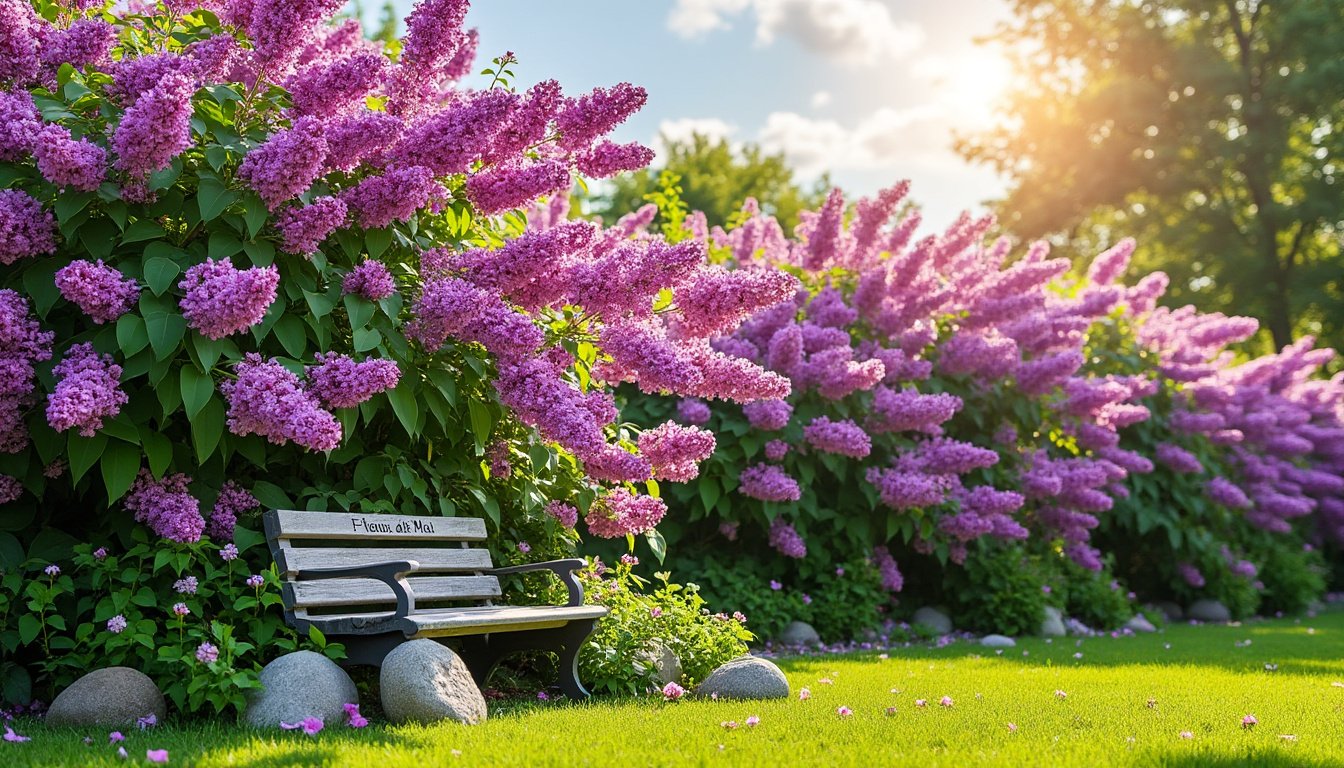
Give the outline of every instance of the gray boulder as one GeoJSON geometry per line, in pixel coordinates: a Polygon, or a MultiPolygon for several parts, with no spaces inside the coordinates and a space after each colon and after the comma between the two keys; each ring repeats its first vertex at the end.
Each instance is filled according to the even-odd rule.
{"type": "Polygon", "coordinates": [[[244,713],[244,724],[256,728],[279,728],[281,722],[296,723],[308,717],[320,717],[327,726],[345,723],[344,704],[359,702],[356,686],[348,674],[329,658],[311,651],[298,651],[278,657],[266,665],[260,673],[261,690],[251,695],[244,713]]]}
{"type": "Polygon", "coordinates": [[[923,625],[931,629],[938,634],[946,634],[952,631],[953,627],[951,619],[944,613],[934,608],[928,607],[922,607],[916,611],[911,620],[912,625],[923,625]]]}
{"type": "Polygon", "coordinates": [[[822,642],[819,634],[810,624],[799,621],[793,621],[787,625],[776,639],[779,643],[787,645],[818,645],[822,642]]]}
{"type": "Polygon", "coordinates": [[[1044,617],[1042,620],[1039,631],[1039,635],[1046,637],[1062,637],[1067,634],[1062,615],[1059,609],[1052,606],[1047,606],[1044,610],[1044,617]]]}
{"type": "Polygon", "coordinates": [[[702,697],[716,696],[723,699],[765,699],[788,698],[790,694],[789,684],[781,670],[769,660],[751,656],[743,656],[728,662],[713,671],[696,689],[696,695],[702,697]]]}
{"type": "Polygon", "coordinates": [[[1175,622],[1182,621],[1185,617],[1184,612],[1179,604],[1171,601],[1160,601],[1155,604],[1154,608],[1162,612],[1169,622],[1175,622]]]}
{"type": "Polygon", "coordinates": [[[1216,622],[1221,623],[1230,621],[1231,617],[1229,609],[1219,601],[1204,599],[1200,599],[1190,605],[1186,613],[1189,619],[1205,622],[1216,622]]]}
{"type": "Polygon", "coordinates": [[[981,638],[980,645],[991,648],[1006,648],[1015,647],[1016,644],[1014,639],[1000,634],[991,634],[981,638]]]}
{"type": "Polygon", "coordinates": [[[670,682],[679,682],[683,673],[683,669],[679,659],[675,652],[665,644],[655,640],[649,649],[640,654],[642,661],[635,662],[644,664],[646,669],[653,669],[660,684],[665,685],[670,682]]]}
{"type": "Polygon", "coordinates": [[[1135,632],[1144,632],[1149,633],[1157,631],[1157,628],[1142,614],[1136,614],[1123,626],[1135,632]]]}
{"type": "Polygon", "coordinates": [[[484,722],[487,717],[486,702],[465,663],[454,651],[430,639],[418,639],[400,644],[384,659],[380,674],[380,684],[383,710],[392,723],[416,722],[427,723],[449,720],[470,724],[484,722]]]}
{"type": "Polygon", "coordinates": [[[48,725],[58,727],[117,727],[134,726],[138,719],[151,715],[161,722],[166,716],[166,702],[162,693],[148,676],[135,669],[120,666],[95,670],[81,677],[60,693],[50,705],[45,720],[48,725]]]}

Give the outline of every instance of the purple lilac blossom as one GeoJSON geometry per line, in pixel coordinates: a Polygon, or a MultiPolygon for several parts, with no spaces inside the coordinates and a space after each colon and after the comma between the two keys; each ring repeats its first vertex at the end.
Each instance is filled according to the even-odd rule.
{"type": "Polygon", "coordinates": [[[100,355],[89,342],[73,345],[52,371],[58,381],[48,400],[46,411],[47,422],[58,432],[76,428],[83,437],[92,437],[103,425],[104,419],[114,418],[128,401],[128,397],[120,388],[121,366],[115,364],[111,355],[100,355]]]}
{"type": "Polygon", "coordinates": [[[178,288],[186,293],[179,303],[188,326],[210,339],[219,339],[229,335],[243,332],[262,320],[277,294],[280,273],[274,265],[237,270],[228,259],[215,260],[208,258],[204,262],[188,268],[178,288]]]}
{"type": "Polygon", "coordinates": [[[273,359],[266,361],[254,353],[249,353],[236,366],[237,380],[220,383],[220,389],[229,404],[228,425],[231,433],[241,436],[257,433],[275,444],[293,442],[314,451],[330,451],[339,446],[342,434],[341,425],[332,414],[322,408],[314,395],[302,389],[296,376],[273,359]]]}
{"type": "Polygon", "coordinates": [[[100,259],[95,262],[76,260],[55,272],[55,284],[65,299],[75,304],[98,324],[110,323],[132,309],[139,298],[139,286],[134,279],[124,278],[121,272],[107,265],[100,259]]]}

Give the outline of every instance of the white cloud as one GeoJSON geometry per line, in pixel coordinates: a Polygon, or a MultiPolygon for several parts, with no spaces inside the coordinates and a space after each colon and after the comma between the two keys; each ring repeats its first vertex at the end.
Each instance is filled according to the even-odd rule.
{"type": "Polygon", "coordinates": [[[670,140],[689,140],[695,133],[706,136],[713,140],[731,137],[736,131],[738,127],[718,118],[682,118],[674,120],[663,120],[659,126],[659,135],[670,140]]]}
{"type": "Polygon", "coordinates": [[[754,17],[756,42],[766,47],[780,37],[788,37],[807,49],[849,64],[875,64],[885,58],[903,56],[918,48],[924,40],[923,29],[916,24],[896,21],[882,0],[678,0],[666,19],[669,29],[684,37],[691,38],[731,27],[729,19],[750,9],[754,17]]]}
{"type": "Polygon", "coordinates": [[[826,171],[884,168],[901,168],[932,154],[947,152],[947,134],[938,109],[930,105],[904,110],[882,108],[849,127],[833,120],[811,118],[791,112],[775,112],[768,116],[758,138],[763,148],[770,152],[782,152],[802,176],[814,176],[826,171]]]}
{"type": "Polygon", "coordinates": [[[820,108],[829,104],[832,99],[832,95],[829,91],[824,90],[818,91],[811,96],[811,106],[814,108],[820,108]]]}

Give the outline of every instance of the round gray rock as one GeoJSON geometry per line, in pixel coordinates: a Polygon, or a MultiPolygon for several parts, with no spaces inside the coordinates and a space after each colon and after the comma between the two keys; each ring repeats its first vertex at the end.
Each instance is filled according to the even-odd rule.
{"type": "Polygon", "coordinates": [[[133,726],[138,719],[153,714],[160,723],[166,716],[166,704],[164,696],[151,679],[140,671],[127,667],[108,667],[85,674],[59,694],[50,705],[45,720],[48,725],[59,727],[110,727],[133,726]]]}
{"type": "Polygon", "coordinates": [[[993,648],[1004,648],[1015,647],[1016,644],[1014,639],[1000,634],[990,634],[982,638],[980,642],[982,646],[993,648]]]}
{"type": "Polygon", "coordinates": [[[1168,621],[1173,622],[1184,620],[1184,612],[1179,604],[1171,601],[1162,601],[1155,604],[1153,607],[1162,612],[1168,621]]]}
{"type": "Polygon", "coordinates": [[[664,685],[671,682],[679,682],[683,673],[683,669],[677,654],[661,641],[654,641],[649,649],[640,654],[642,661],[637,663],[643,663],[646,669],[653,669],[658,682],[664,685]]]}
{"type": "Polygon", "coordinates": [[[487,717],[486,702],[464,661],[450,649],[430,639],[419,639],[400,644],[384,659],[380,674],[380,686],[384,712],[393,723],[419,722],[430,723],[448,720],[471,724],[483,722],[487,717]]]}
{"type": "Polygon", "coordinates": [[[281,722],[294,723],[309,717],[320,717],[328,726],[345,722],[344,704],[359,702],[356,686],[348,674],[329,658],[311,651],[298,651],[278,657],[266,665],[259,675],[263,688],[250,697],[244,715],[244,724],[257,728],[279,728],[281,722]]]}
{"type": "Polygon", "coordinates": [[[951,632],[953,628],[953,623],[947,615],[937,609],[929,607],[922,607],[916,611],[911,620],[912,625],[924,625],[938,634],[946,634],[951,632]]]}
{"type": "Polygon", "coordinates": [[[1135,632],[1143,632],[1150,633],[1158,630],[1143,614],[1136,614],[1130,620],[1126,622],[1125,627],[1135,632]]]}
{"type": "Polygon", "coordinates": [[[821,639],[818,633],[810,624],[799,621],[792,621],[784,628],[776,639],[778,643],[797,646],[806,645],[821,645],[821,639]]]}
{"type": "Polygon", "coordinates": [[[716,694],[719,699],[765,699],[788,698],[790,694],[789,684],[781,670],[769,660],[751,656],[743,656],[728,662],[713,671],[696,689],[696,696],[711,697],[716,694]]]}
{"type": "Polygon", "coordinates": [[[1227,622],[1231,620],[1230,610],[1220,602],[1213,600],[1201,599],[1190,605],[1186,613],[1189,619],[1205,622],[1227,622]]]}
{"type": "Polygon", "coordinates": [[[1046,606],[1044,610],[1044,617],[1040,625],[1039,634],[1045,637],[1061,637],[1066,635],[1066,629],[1063,620],[1062,614],[1059,609],[1052,606],[1046,606]]]}

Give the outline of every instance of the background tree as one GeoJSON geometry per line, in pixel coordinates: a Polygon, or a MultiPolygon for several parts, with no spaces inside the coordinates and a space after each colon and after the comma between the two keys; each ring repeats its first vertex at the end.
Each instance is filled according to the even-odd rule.
{"type": "Polygon", "coordinates": [[[963,156],[998,168],[1013,184],[1002,204],[1004,223],[1022,237],[1063,235],[1082,253],[1094,253],[1098,242],[1134,234],[1143,245],[1137,267],[1166,269],[1173,278],[1169,301],[1258,317],[1278,347],[1302,333],[1315,333],[1337,347],[1344,341],[1341,233],[1344,221],[1344,181],[1339,159],[1344,148],[1344,62],[1338,41],[1344,38],[1344,3],[1314,0],[1013,0],[1015,20],[1002,25],[991,39],[1007,45],[1017,58],[1021,86],[1007,100],[1007,119],[994,130],[959,143],[963,156]]]}
{"type": "Polygon", "coordinates": [[[775,216],[788,233],[797,222],[799,211],[819,207],[832,183],[825,175],[808,188],[797,182],[782,153],[767,154],[756,144],[746,144],[735,150],[727,140],[695,134],[688,140],[674,140],[664,136],[660,168],[646,169],[617,177],[608,192],[593,199],[592,210],[610,221],[645,204],[647,195],[659,189],[658,172],[665,169],[679,175],[683,201],[690,210],[704,211],[710,225],[723,225],[741,209],[743,200],[749,196],[757,198],[763,210],[775,216]]]}

